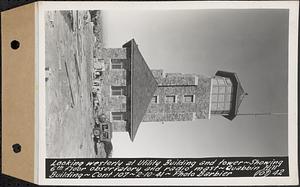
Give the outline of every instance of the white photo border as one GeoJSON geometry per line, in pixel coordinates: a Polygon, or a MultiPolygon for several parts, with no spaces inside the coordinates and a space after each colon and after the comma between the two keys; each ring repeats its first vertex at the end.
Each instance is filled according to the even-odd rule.
{"type": "Polygon", "coordinates": [[[186,185],[225,186],[229,185],[233,186],[240,185],[298,185],[298,110],[297,106],[298,100],[298,45],[298,33],[299,1],[203,1],[199,2],[195,1],[175,2],[104,2],[86,2],[62,1],[60,2],[48,1],[46,2],[38,2],[36,5],[38,10],[36,19],[38,30],[38,44],[37,61],[38,83],[36,83],[37,90],[37,99],[38,107],[36,113],[37,127],[36,131],[38,135],[36,139],[38,143],[36,146],[36,171],[35,183],[42,185],[137,185],[186,185]],[[46,146],[45,89],[45,25],[45,20],[44,16],[45,11],[54,10],[89,10],[95,8],[102,10],[121,10],[125,9],[130,10],[136,10],[195,9],[289,9],[289,41],[288,74],[288,149],[289,171],[289,177],[234,177],[202,178],[157,178],[147,179],[148,178],[117,179],[46,179],[45,172],[46,146]]]}

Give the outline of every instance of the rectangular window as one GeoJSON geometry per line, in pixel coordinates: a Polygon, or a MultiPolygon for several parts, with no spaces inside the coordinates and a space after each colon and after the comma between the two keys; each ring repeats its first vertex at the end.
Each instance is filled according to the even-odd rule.
{"type": "Polygon", "coordinates": [[[228,86],[232,86],[231,80],[229,78],[225,78],[226,82],[228,86]]]}
{"type": "Polygon", "coordinates": [[[212,79],[212,84],[211,105],[211,113],[214,114],[227,114],[230,110],[231,109],[232,95],[233,90],[232,89],[232,84],[229,78],[226,78],[217,76],[212,79]]]}
{"type": "Polygon", "coordinates": [[[218,99],[219,104],[221,102],[225,102],[225,98],[224,95],[220,95],[219,94],[218,99]]]}
{"type": "Polygon", "coordinates": [[[227,86],[226,88],[226,92],[227,94],[231,94],[232,92],[232,87],[231,86],[227,86]]]}
{"type": "Polygon", "coordinates": [[[225,92],[225,86],[220,86],[219,89],[218,93],[219,91],[219,94],[224,94],[225,92]]]}
{"type": "Polygon", "coordinates": [[[218,85],[221,86],[226,85],[225,79],[223,77],[219,77],[218,79],[217,77],[218,85]]]}
{"type": "Polygon", "coordinates": [[[175,103],[176,101],[176,96],[174,95],[170,96],[166,96],[166,103],[175,103]]]}
{"type": "Polygon", "coordinates": [[[218,102],[218,95],[214,94],[212,96],[212,102],[218,102]]]}
{"type": "Polygon", "coordinates": [[[112,120],[115,121],[119,121],[124,120],[124,112],[112,112],[112,120]]]}
{"type": "Polygon", "coordinates": [[[231,99],[232,95],[226,95],[225,102],[231,103],[229,102],[231,102],[231,99]]]}
{"type": "Polygon", "coordinates": [[[153,96],[151,102],[152,103],[156,103],[157,105],[158,101],[158,96],[153,96]]]}
{"type": "Polygon", "coordinates": [[[118,96],[125,95],[125,87],[121,86],[112,86],[111,89],[111,95],[114,96],[118,96]]]}
{"type": "Polygon", "coordinates": [[[225,111],[230,111],[230,103],[225,103],[225,111]]]}
{"type": "Polygon", "coordinates": [[[214,85],[218,85],[218,83],[216,79],[214,77],[212,80],[212,84],[214,85]]]}
{"type": "Polygon", "coordinates": [[[217,103],[212,103],[211,108],[212,111],[217,111],[217,103]]]}
{"type": "Polygon", "coordinates": [[[123,69],[123,62],[120,60],[116,60],[112,59],[111,62],[112,69],[123,69]]]}
{"type": "Polygon", "coordinates": [[[187,103],[193,103],[194,101],[194,95],[184,95],[184,102],[187,103]]]}
{"type": "Polygon", "coordinates": [[[223,111],[225,106],[225,104],[223,103],[218,103],[218,109],[219,111],[223,111]]]}
{"type": "Polygon", "coordinates": [[[213,95],[214,94],[218,94],[218,86],[217,85],[213,85],[212,90],[213,95]]]}

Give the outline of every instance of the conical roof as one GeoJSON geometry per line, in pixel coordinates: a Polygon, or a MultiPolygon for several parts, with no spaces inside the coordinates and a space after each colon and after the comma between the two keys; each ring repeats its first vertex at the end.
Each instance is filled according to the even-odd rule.
{"type": "Polygon", "coordinates": [[[122,46],[127,49],[127,59],[129,59],[130,67],[130,81],[129,85],[130,89],[130,114],[131,114],[129,127],[128,131],[131,139],[133,141],[135,137],[140,124],[141,123],[149,105],[158,85],[150,69],[146,63],[142,55],[139,50],[137,45],[134,39],[131,40],[122,46]]]}
{"type": "Polygon", "coordinates": [[[233,120],[236,116],[238,112],[239,107],[246,93],[245,92],[240,82],[236,73],[223,71],[219,71],[214,75],[219,76],[226,77],[230,79],[233,85],[233,100],[229,114],[225,115],[222,115],[226,118],[230,120],[233,120]]]}

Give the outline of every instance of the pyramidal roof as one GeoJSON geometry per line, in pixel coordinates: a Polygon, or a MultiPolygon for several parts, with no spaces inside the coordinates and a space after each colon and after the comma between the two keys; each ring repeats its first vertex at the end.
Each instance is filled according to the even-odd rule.
{"type": "Polygon", "coordinates": [[[131,140],[133,141],[135,137],[140,124],[141,123],[146,112],[149,104],[158,85],[150,69],[146,63],[142,55],[139,50],[137,45],[134,39],[131,40],[122,46],[127,49],[127,59],[129,59],[130,69],[130,78],[129,82],[130,92],[130,122],[129,129],[128,129],[131,140]]]}
{"type": "Polygon", "coordinates": [[[236,73],[229,72],[223,71],[218,71],[215,75],[229,78],[231,81],[233,85],[233,100],[232,104],[231,109],[228,115],[224,115],[224,117],[230,120],[233,120],[236,116],[238,114],[238,110],[240,105],[241,104],[244,97],[246,93],[245,92],[241,84],[241,83],[238,78],[236,73]]]}

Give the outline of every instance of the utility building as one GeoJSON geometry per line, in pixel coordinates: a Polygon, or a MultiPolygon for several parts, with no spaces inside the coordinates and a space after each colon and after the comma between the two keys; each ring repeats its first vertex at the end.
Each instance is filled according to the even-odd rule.
{"type": "Polygon", "coordinates": [[[129,132],[130,139],[133,141],[137,132],[141,122],[168,121],[188,121],[198,119],[210,119],[211,115],[221,115],[230,120],[234,119],[237,114],[239,107],[245,93],[236,74],[231,72],[219,71],[212,77],[208,77],[200,75],[175,73],[164,73],[163,70],[150,70],[138,48],[134,40],[125,43],[122,48],[106,49],[95,51],[94,66],[104,67],[97,81],[96,91],[99,98],[99,112],[106,114],[109,118],[113,125],[113,131],[118,132],[129,132]]]}

